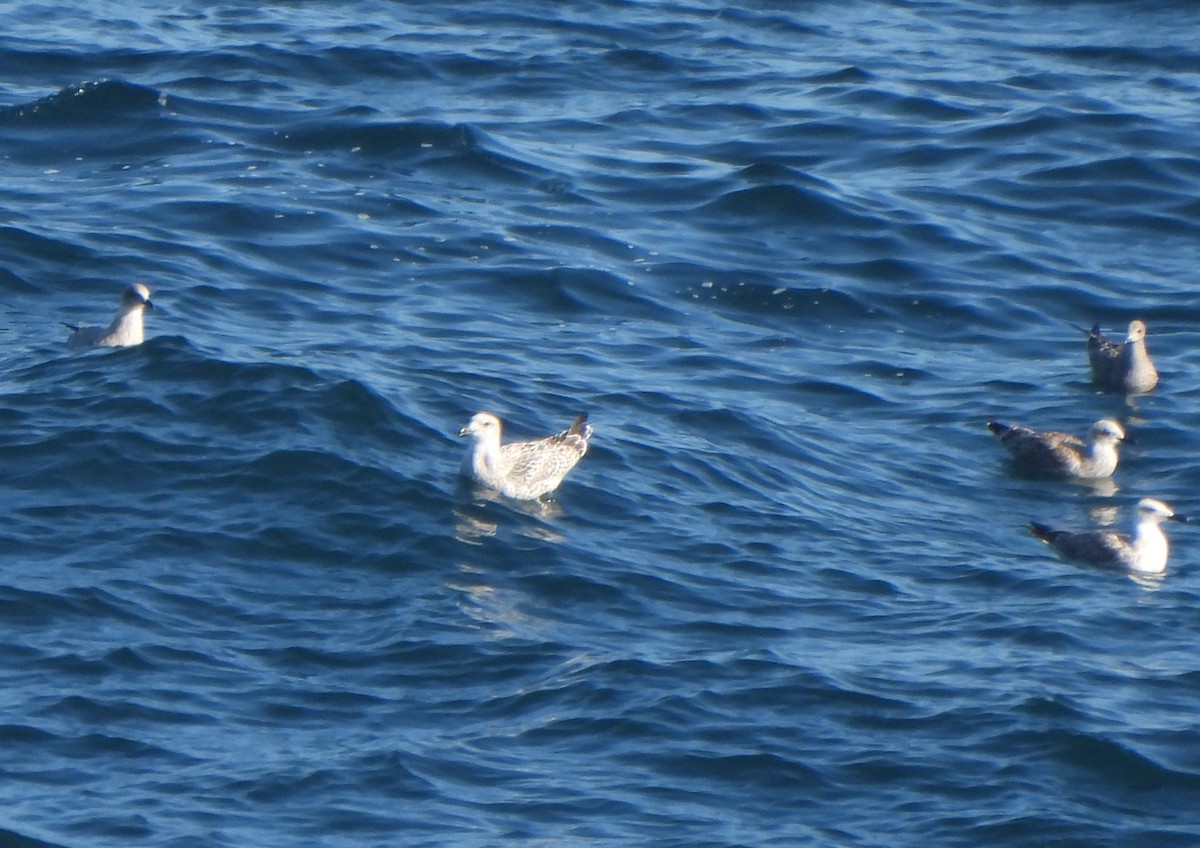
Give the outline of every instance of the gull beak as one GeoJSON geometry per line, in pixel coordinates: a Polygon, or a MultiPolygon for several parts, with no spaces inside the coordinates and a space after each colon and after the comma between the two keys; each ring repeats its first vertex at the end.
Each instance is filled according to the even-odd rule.
{"type": "Polygon", "coordinates": [[[1182,514],[1177,513],[1170,516],[1170,520],[1182,523],[1189,523],[1189,520],[1187,516],[1182,514]]]}
{"type": "Polygon", "coordinates": [[[467,437],[470,433],[468,426],[465,426],[460,429],[458,435],[460,438],[467,437]]]}

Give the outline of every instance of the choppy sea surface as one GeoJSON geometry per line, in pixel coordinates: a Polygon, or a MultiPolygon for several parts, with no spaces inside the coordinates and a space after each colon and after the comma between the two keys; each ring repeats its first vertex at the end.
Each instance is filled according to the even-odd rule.
{"type": "Polygon", "coordinates": [[[1177,2],[577,2],[116,2],[0,5],[0,455],[3,528],[0,568],[0,842],[7,846],[218,848],[321,846],[1193,846],[1200,842],[1200,529],[1172,525],[1169,572],[1142,582],[1061,562],[1026,532],[1031,518],[1074,529],[1111,522],[1147,494],[1200,514],[1200,155],[1200,5],[1177,2]],[[503,416],[511,439],[548,435],[586,409],[596,428],[593,450],[542,506],[482,498],[458,479],[459,427],[482,408],[503,416]],[[1082,433],[1097,417],[1117,417],[1135,436],[1110,487],[1032,479],[1015,472],[983,425],[988,417],[1082,433]],[[1092,389],[1079,328],[1098,322],[1117,337],[1132,317],[1144,318],[1163,384],[1133,403],[1092,389]],[[105,323],[130,281],[155,290],[145,345],[68,353],[62,322],[105,323]]]}

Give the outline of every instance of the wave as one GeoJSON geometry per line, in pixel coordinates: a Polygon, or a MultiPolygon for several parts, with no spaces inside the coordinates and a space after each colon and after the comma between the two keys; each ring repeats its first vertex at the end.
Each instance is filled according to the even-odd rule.
{"type": "Polygon", "coordinates": [[[7,124],[11,128],[32,124],[83,126],[103,126],[153,113],[157,114],[166,103],[166,95],[153,88],[121,80],[104,79],[71,86],[32,102],[0,109],[0,127],[7,124]]]}
{"type": "Polygon", "coordinates": [[[5,828],[0,828],[0,842],[11,848],[66,848],[70,843],[45,841],[5,828]]]}

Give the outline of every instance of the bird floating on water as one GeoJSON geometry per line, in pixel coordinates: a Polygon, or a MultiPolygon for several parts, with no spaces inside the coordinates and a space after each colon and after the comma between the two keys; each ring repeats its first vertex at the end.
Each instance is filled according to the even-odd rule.
{"type": "Polygon", "coordinates": [[[488,412],[478,412],[460,432],[460,437],[470,437],[473,442],[463,459],[462,474],[474,481],[505,496],[520,500],[533,500],[555,490],[566,475],[586,453],[593,428],[587,421],[587,413],[580,414],[565,431],[539,440],[501,444],[502,423],[498,417],[488,412]]]}
{"type": "Polygon", "coordinates": [[[1123,427],[1114,419],[1101,419],[1093,424],[1090,430],[1091,444],[1072,434],[1054,431],[1039,431],[1024,426],[1008,424],[993,420],[988,422],[988,428],[1009,452],[1018,466],[1027,471],[1039,474],[1085,479],[1097,479],[1111,477],[1119,462],[1118,443],[1128,440],[1123,427]]]}
{"type": "Polygon", "coordinates": [[[1145,498],[1138,502],[1137,520],[1131,533],[1127,534],[1107,529],[1082,532],[1071,532],[1054,529],[1034,521],[1029,525],[1032,535],[1049,544],[1061,558],[1104,568],[1122,570],[1140,574],[1160,574],[1165,571],[1169,553],[1168,539],[1159,525],[1166,520],[1186,522],[1188,517],[1175,512],[1165,503],[1157,499],[1145,498]]]}
{"type": "Polygon", "coordinates": [[[84,348],[102,346],[111,346],[116,347],[138,345],[144,341],[144,310],[155,308],[150,298],[150,289],[144,284],[136,283],[123,290],[117,315],[107,327],[84,326],[66,324],[72,331],[67,341],[68,348],[84,348]]]}
{"type": "Polygon", "coordinates": [[[1140,394],[1151,391],[1158,383],[1159,375],[1148,353],[1145,342],[1146,326],[1142,320],[1132,320],[1129,325],[1126,340],[1122,344],[1112,341],[1101,334],[1099,324],[1094,325],[1088,336],[1086,347],[1094,382],[1106,391],[1140,394]]]}

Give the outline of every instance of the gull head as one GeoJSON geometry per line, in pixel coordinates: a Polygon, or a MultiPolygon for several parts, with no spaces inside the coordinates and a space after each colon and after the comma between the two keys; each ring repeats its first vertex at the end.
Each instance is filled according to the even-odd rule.
{"type": "Polygon", "coordinates": [[[1133,343],[1145,339],[1147,331],[1146,325],[1143,321],[1135,319],[1129,323],[1126,341],[1126,343],[1133,343]]]}
{"type": "Polygon", "coordinates": [[[498,442],[500,438],[501,423],[498,417],[488,412],[479,412],[473,416],[467,424],[459,432],[460,437],[471,437],[477,441],[493,440],[498,442]]]}
{"type": "Polygon", "coordinates": [[[123,310],[142,309],[147,308],[151,309],[155,308],[150,298],[151,294],[150,289],[145,285],[141,283],[135,283],[126,288],[122,294],[121,301],[121,306],[123,310]]]}
{"type": "Polygon", "coordinates": [[[1112,419],[1103,419],[1094,423],[1091,429],[1091,435],[1094,441],[1098,443],[1114,443],[1127,440],[1126,434],[1124,430],[1118,422],[1112,419]]]}
{"type": "Polygon", "coordinates": [[[1174,512],[1165,502],[1151,498],[1143,498],[1138,504],[1139,520],[1144,521],[1151,521],[1159,523],[1165,520],[1169,520],[1186,523],[1188,520],[1187,516],[1174,512]]]}

